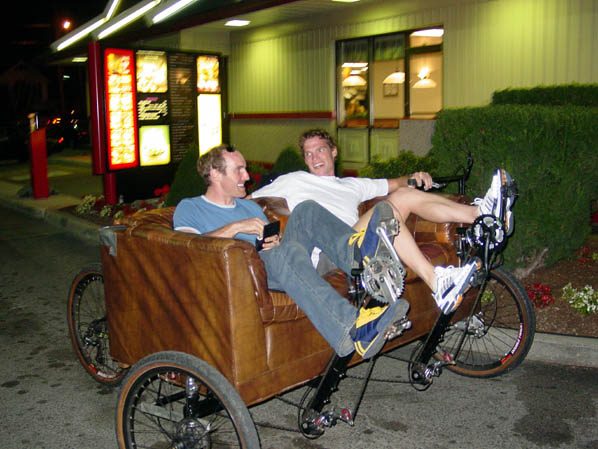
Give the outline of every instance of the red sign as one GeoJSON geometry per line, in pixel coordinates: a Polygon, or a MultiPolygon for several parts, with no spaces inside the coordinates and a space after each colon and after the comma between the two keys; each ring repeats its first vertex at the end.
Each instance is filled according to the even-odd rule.
{"type": "Polygon", "coordinates": [[[105,86],[107,109],[108,164],[110,170],[136,167],[138,163],[137,120],[135,109],[136,103],[135,86],[134,55],[132,50],[116,49],[105,49],[104,70],[105,86]]]}

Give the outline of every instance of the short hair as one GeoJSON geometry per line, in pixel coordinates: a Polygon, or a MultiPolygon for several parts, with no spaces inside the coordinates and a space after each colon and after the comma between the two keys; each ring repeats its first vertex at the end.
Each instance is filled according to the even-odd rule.
{"type": "Polygon", "coordinates": [[[337,146],[334,139],[328,132],[323,129],[311,129],[306,131],[300,136],[299,141],[299,147],[301,151],[302,156],[304,156],[304,145],[307,140],[315,137],[320,138],[326,141],[331,150],[337,146]]]}
{"type": "Polygon", "coordinates": [[[211,169],[214,169],[224,174],[226,173],[226,161],[223,155],[224,151],[231,152],[237,151],[232,147],[223,143],[213,148],[198,158],[197,165],[197,171],[204,180],[207,186],[211,185],[210,174],[211,169]]]}

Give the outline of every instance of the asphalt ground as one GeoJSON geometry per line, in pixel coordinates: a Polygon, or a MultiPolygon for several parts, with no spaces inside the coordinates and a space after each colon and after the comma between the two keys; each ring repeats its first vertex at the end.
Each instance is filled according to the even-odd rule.
{"type": "MultiPolygon", "coordinates": [[[[46,221],[64,229],[71,237],[98,244],[98,225],[61,211],[65,207],[78,204],[85,194],[102,194],[102,177],[92,174],[90,154],[83,151],[70,150],[53,155],[48,158],[48,177],[50,186],[55,193],[44,199],[34,199],[29,196],[22,196],[30,187],[29,168],[28,164],[5,163],[0,164],[0,204],[46,221]]],[[[598,339],[545,333],[536,333],[534,343],[527,357],[527,360],[573,366],[598,368],[598,339]]]]}

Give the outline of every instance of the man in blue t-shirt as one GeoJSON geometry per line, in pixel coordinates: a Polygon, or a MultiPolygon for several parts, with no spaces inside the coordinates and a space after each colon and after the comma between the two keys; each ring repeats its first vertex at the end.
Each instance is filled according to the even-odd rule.
{"type": "MultiPolygon", "coordinates": [[[[266,269],[269,288],[285,291],[298,305],[340,357],[347,356],[355,350],[365,359],[377,354],[384,343],[384,336],[392,325],[404,317],[409,309],[409,303],[402,299],[375,307],[357,309],[320,277],[312,265],[310,256],[314,247],[319,247],[344,271],[349,275],[355,262],[359,263],[377,256],[386,249],[375,232],[378,225],[389,229],[394,218],[391,206],[384,202],[379,203],[374,212],[371,226],[353,243],[354,230],[313,201],[306,201],[295,208],[288,220],[282,240],[276,235],[264,240],[263,249],[259,253],[266,269]]],[[[259,206],[253,201],[242,199],[246,194],[245,183],[249,178],[244,157],[230,146],[220,145],[201,156],[198,162],[198,171],[207,183],[207,192],[201,196],[182,200],[174,211],[174,230],[197,233],[208,236],[243,239],[253,243],[256,238],[261,238],[267,220],[259,206]]]]}

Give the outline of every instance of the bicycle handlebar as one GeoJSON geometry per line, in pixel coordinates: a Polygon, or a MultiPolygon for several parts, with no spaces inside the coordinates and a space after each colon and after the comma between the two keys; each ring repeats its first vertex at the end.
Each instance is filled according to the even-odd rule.
{"type": "MultiPolygon", "coordinates": [[[[454,182],[459,182],[459,194],[465,194],[465,184],[468,178],[472,168],[473,164],[473,160],[469,152],[467,162],[467,166],[463,167],[463,173],[459,175],[448,176],[435,178],[433,183],[432,188],[437,189],[444,188],[448,184],[454,182]]],[[[408,186],[412,186],[418,188],[417,181],[413,178],[408,178],[408,186]]]]}

